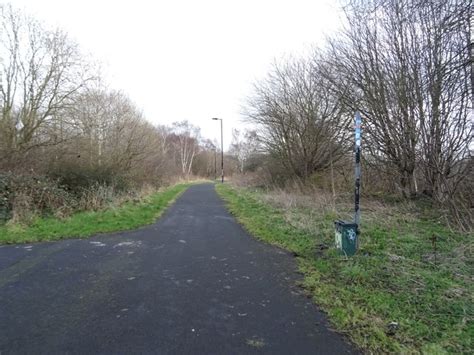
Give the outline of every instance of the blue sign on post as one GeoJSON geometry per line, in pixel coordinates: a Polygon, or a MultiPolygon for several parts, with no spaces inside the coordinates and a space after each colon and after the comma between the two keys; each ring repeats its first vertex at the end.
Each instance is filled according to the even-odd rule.
{"type": "Polygon", "coordinates": [[[361,117],[359,112],[356,112],[355,119],[355,142],[356,148],[361,146],[361,117]]]}

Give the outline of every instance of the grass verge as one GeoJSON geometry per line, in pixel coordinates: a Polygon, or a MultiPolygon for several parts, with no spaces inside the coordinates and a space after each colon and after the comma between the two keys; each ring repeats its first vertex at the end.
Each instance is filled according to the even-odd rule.
{"type": "Polygon", "coordinates": [[[251,234],[260,239],[292,251],[297,255],[298,265],[304,276],[303,286],[312,295],[314,300],[327,314],[334,327],[347,335],[363,350],[373,353],[422,353],[426,354],[471,353],[474,336],[473,318],[473,236],[458,234],[433,221],[417,217],[407,211],[381,208],[365,215],[358,254],[348,259],[338,254],[333,247],[335,213],[325,209],[318,210],[307,206],[280,206],[262,192],[258,192],[217,184],[217,191],[227,203],[229,209],[251,234]]]}
{"type": "Polygon", "coordinates": [[[188,188],[189,184],[178,184],[151,195],[138,203],[128,202],[118,207],[97,211],[88,211],[77,213],[66,219],[48,218],[38,218],[30,226],[14,225],[10,225],[0,226],[0,244],[24,243],[56,240],[68,238],[82,238],[91,236],[100,233],[112,232],[133,229],[143,225],[153,223],[176,198],[188,188]]]}

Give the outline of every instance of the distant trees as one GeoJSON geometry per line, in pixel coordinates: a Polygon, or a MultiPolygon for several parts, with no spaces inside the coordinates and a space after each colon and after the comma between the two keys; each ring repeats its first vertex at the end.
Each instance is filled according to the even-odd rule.
{"type": "MultiPolygon", "coordinates": [[[[218,163],[217,150],[217,143],[212,141],[209,139],[202,139],[199,146],[199,150],[195,157],[193,163],[192,172],[194,176],[206,177],[214,179],[217,175],[217,167],[218,163]]],[[[219,165],[220,163],[220,153],[219,155],[219,165]]]]}
{"type": "Polygon", "coordinates": [[[126,171],[132,168],[137,161],[143,160],[145,156],[149,154],[154,142],[159,137],[153,137],[154,129],[142,116],[140,112],[125,94],[115,91],[106,91],[102,89],[91,89],[83,93],[76,98],[74,105],[68,112],[69,118],[74,124],[74,129],[67,147],[75,146],[76,151],[82,151],[82,159],[91,167],[98,167],[107,166],[112,168],[116,171],[126,171]]]}
{"type": "Polygon", "coordinates": [[[174,146],[178,154],[178,160],[181,167],[181,172],[184,177],[189,177],[192,171],[192,167],[194,159],[199,150],[200,136],[200,128],[193,125],[186,121],[172,123],[172,130],[173,134],[172,139],[174,146]]]}
{"type": "Polygon", "coordinates": [[[258,153],[260,149],[260,143],[256,132],[252,130],[241,131],[237,129],[232,129],[232,140],[229,149],[229,155],[235,157],[238,163],[238,173],[244,173],[248,163],[252,156],[258,153]]]}

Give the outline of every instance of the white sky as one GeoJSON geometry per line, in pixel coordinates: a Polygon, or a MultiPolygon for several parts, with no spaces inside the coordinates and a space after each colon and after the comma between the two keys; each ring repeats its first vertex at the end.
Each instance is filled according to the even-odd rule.
{"type": "Polygon", "coordinates": [[[9,0],[11,4],[51,26],[59,26],[80,44],[82,50],[103,64],[106,81],[111,88],[123,90],[143,111],[147,119],[154,123],[165,124],[186,119],[201,127],[203,136],[213,139],[220,137],[219,124],[210,117],[220,117],[224,119],[224,143],[226,147],[231,140],[231,128],[243,128],[240,112],[245,97],[251,93],[251,83],[265,75],[274,59],[290,54],[305,53],[311,46],[323,42],[325,35],[337,28],[339,21],[339,8],[336,0],[219,0],[137,0],[131,1],[105,0],[9,0]]]}

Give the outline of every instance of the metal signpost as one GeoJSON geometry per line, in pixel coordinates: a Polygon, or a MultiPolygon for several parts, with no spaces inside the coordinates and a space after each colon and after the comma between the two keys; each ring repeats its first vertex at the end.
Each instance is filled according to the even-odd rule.
{"type": "Polygon", "coordinates": [[[214,145],[214,180],[217,180],[217,147],[218,146],[214,145]]]}
{"type": "Polygon", "coordinates": [[[335,221],[335,245],[338,250],[347,257],[355,254],[358,248],[360,229],[360,188],[361,168],[360,164],[361,154],[361,117],[359,112],[356,112],[355,117],[355,150],[354,148],[355,156],[355,213],[353,222],[339,220],[335,221]]]}
{"type": "Polygon", "coordinates": [[[359,112],[356,112],[355,117],[355,210],[354,223],[357,224],[357,234],[359,234],[360,218],[360,191],[361,169],[360,163],[361,155],[361,117],[359,112]]]}

